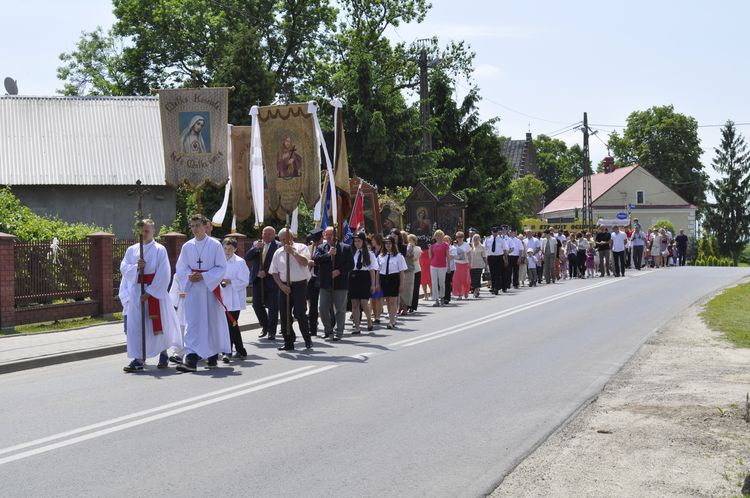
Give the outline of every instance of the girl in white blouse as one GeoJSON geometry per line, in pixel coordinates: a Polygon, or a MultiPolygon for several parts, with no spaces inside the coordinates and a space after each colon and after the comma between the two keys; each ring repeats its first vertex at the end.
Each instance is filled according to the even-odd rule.
{"type": "Polygon", "coordinates": [[[378,272],[379,267],[377,258],[373,252],[369,250],[364,233],[360,232],[354,237],[354,267],[349,276],[349,295],[352,305],[352,314],[354,325],[353,335],[361,334],[361,315],[360,310],[364,311],[367,322],[367,330],[372,331],[373,327],[369,301],[371,295],[377,290],[379,285],[378,272]]]}
{"type": "Polygon", "coordinates": [[[388,236],[384,241],[384,244],[378,257],[380,285],[382,291],[387,302],[389,317],[388,329],[392,329],[396,327],[396,318],[399,307],[399,294],[403,291],[404,279],[403,272],[407,271],[407,266],[403,256],[396,245],[392,236],[388,236]]]}

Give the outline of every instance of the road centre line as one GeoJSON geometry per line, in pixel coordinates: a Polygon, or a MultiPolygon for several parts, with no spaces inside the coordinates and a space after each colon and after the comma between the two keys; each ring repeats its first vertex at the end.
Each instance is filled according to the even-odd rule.
{"type": "Polygon", "coordinates": [[[578,289],[574,289],[526,303],[522,304],[487,315],[465,322],[433,332],[395,342],[388,345],[388,347],[393,347],[400,346],[425,338],[433,336],[442,336],[446,333],[454,329],[465,329],[494,320],[502,316],[506,316],[510,312],[518,312],[575,294],[597,288],[617,282],[617,280],[607,280],[578,289]]]}
{"type": "Polygon", "coordinates": [[[265,377],[233,386],[224,388],[174,402],[96,423],[82,427],[5,448],[0,450],[0,455],[9,453],[79,434],[111,425],[120,423],[132,419],[149,415],[164,410],[173,408],[214,396],[241,389],[266,382],[314,368],[314,364],[265,377]]]}
{"type": "Polygon", "coordinates": [[[288,376],[238,391],[202,401],[192,405],[184,406],[136,420],[117,425],[79,436],[29,450],[5,457],[0,459],[0,466],[54,450],[128,429],[207,406],[279,385],[327,371],[338,367],[341,365],[331,365],[297,373],[296,375],[288,376]]]}
{"type": "MultiPolygon", "coordinates": [[[[0,458],[0,466],[47,452],[135,427],[217,403],[328,371],[340,366],[340,364],[316,368],[310,365],[229,387],[104,421],[1,449],[0,456],[36,446],[36,448],[0,458]],[[55,443],[43,445],[60,439],[64,440],[55,443]],[[86,433],[77,437],[63,439],[86,433]]],[[[388,345],[390,347],[396,346],[409,347],[467,330],[507,316],[576,294],[619,282],[618,278],[561,293],[517,306],[434,332],[407,339],[388,345]]],[[[349,357],[362,360],[377,354],[372,351],[350,355],[349,357]]]]}

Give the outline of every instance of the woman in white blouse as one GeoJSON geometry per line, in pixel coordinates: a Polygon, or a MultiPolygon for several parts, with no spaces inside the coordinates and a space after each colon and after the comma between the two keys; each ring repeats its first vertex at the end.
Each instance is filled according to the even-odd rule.
{"type": "Polygon", "coordinates": [[[403,273],[407,270],[406,261],[396,245],[392,236],[388,236],[384,241],[384,244],[378,257],[380,286],[387,302],[389,317],[388,329],[392,329],[396,327],[396,318],[399,307],[399,294],[403,291],[404,279],[403,273]]]}
{"type": "Polygon", "coordinates": [[[351,300],[354,325],[353,335],[361,335],[361,316],[360,309],[364,312],[367,322],[367,331],[373,331],[373,325],[369,301],[370,297],[378,288],[379,283],[378,274],[379,265],[375,254],[369,250],[364,232],[359,232],[354,239],[354,267],[349,276],[349,296],[351,300]]]}

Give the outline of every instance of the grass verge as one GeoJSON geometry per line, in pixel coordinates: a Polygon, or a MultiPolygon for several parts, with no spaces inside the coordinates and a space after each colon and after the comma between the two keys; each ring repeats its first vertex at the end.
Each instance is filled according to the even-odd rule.
{"type": "Polygon", "coordinates": [[[750,348],[750,282],[726,290],[709,301],[701,315],[709,327],[723,333],[731,343],[739,347],[750,348]]]}
{"type": "Polygon", "coordinates": [[[122,320],[122,313],[116,313],[110,318],[95,317],[66,319],[50,322],[46,322],[22,325],[17,326],[13,332],[0,332],[0,335],[8,335],[50,332],[53,331],[61,331],[71,329],[75,329],[103,324],[122,320]]]}

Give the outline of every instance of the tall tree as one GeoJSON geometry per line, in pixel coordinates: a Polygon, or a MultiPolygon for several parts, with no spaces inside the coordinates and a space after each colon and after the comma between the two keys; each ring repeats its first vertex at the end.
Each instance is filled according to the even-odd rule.
{"type": "Polygon", "coordinates": [[[750,239],[750,155],[744,137],[738,133],[733,122],[729,119],[721,131],[722,139],[719,147],[714,149],[715,155],[712,164],[715,171],[722,175],[719,179],[710,182],[710,189],[715,201],[710,203],[705,226],[709,232],[715,235],[721,253],[730,256],[736,266],[742,251],[750,239]]]}
{"type": "Polygon", "coordinates": [[[525,176],[512,180],[511,187],[513,199],[522,217],[536,217],[540,204],[541,198],[544,194],[547,188],[544,182],[540,180],[533,175],[525,175],[525,176]]]}
{"type": "Polygon", "coordinates": [[[545,202],[549,203],[577,181],[583,175],[583,150],[577,143],[569,148],[565,142],[559,139],[551,138],[543,134],[537,136],[534,141],[538,170],[538,178],[545,183],[546,188],[544,192],[545,202]]]}
{"type": "Polygon", "coordinates": [[[694,118],[675,112],[673,105],[651,107],[644,111],[636,111],[630,114],[622,136],[615,132],[610,135],[608,143],[618,162],[625,165],[639,164],[645,168],[690,203],[701,205],[705,200],[705,193],[707,186],[707,177],[700,159],[702,151],[697,131],[698,123],[694,118]]]}

